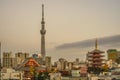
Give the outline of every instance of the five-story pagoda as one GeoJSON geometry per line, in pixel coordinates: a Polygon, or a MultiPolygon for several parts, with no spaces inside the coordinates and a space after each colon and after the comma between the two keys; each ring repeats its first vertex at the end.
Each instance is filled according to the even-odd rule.
{"type": "Polygon", "coordinates": [[[96,38],[95,45],[95,49],[92,51],[87,53],[88,67],[95,68],[101,68],[104,63],[103,64],[104,58],[103,60],[104,56],[104,54],[103,56],[104,51],[100,51],[98,48],[98,45],[97,40],[96,38]]]}

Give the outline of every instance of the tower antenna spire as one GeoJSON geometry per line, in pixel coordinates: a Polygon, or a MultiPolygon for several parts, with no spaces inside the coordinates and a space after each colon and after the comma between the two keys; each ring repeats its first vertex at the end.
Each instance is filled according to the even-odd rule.
{"type": "Polygon", "coordinates": [[[44,21],[44,4],[42,4],[42,21],[44,21]]]}

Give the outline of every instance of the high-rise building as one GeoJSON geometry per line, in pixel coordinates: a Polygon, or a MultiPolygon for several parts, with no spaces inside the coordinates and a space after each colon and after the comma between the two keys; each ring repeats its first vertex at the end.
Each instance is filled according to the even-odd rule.
{"type": "Polygon", "coordinates": [[[16,58],[13,58],[12,56],[12,52],[4,52],[3,55],[3,67],[12,68],[14,68],[16,66],[17,62],[16,58]]]}
{"type": "Polygon", "coordinates": [[[104,51],[98,50],[97,46],[98,47],[97,39],[96,38],[95,45],[95,50],[92,51],[87,53],[88,66],[91,67],[101,67],[103,64],[104,58],[103,60],[104,56],[102,53],[104,53],[104,51]]]}
{"type": "Polygon", "coordinates": [[[12,53],[10,52],[4,52],[3,55],[3,67],[11,67],[12,61],[11,63],[12,53]]]}
{"type": "Polygon", "coordinates": [[[15,58],[17,59],[17,64],[19,64],[25,60],[25,59],[29,57],[29,53],[25,53],[19,52],[15,54],[15,58]]]}
{"type": "Polygon", "coordinates": [[[25,53],[19,52],[15,54],[15,57],[19,57],[23,59],[28,58],[29,57],[29,53],[25,53]]]}
{"type": "Polygon", "coordinates": [[[45,27],[44,14],[44,5],[42,3],[42,15],[41,28],[40,32],[41,34],[41,55],[43,59],[44,61],[45,59],[45,54],[46,56],[45,49],[45,36],[46,32],[45,27]]]}
{"type": "Polygon", "coordinates": [[[13,58],[12,56],[11,61],[11,66],[12,68],[16,68],[18,63],[17,62],[17,58],[13,58]]]}
{"type": "Polygon", "coordinates": [[[4,52],[3,55],[3,67],[12,68],[16,68],[18,64],[22,63],[25,59],[29,57],[29,55],[30,54],[26,53],[19,52],[15,54],[15,57],[13,57],[12,52],[4,52]]]}
{"type": "Polygon", "coordinates": [[[68,64],[67,66],[68,63],[65,59],[61,58],[56,62],[57,68],[59,71],[63,71],[67,69],[68,69],[68,64]]]}

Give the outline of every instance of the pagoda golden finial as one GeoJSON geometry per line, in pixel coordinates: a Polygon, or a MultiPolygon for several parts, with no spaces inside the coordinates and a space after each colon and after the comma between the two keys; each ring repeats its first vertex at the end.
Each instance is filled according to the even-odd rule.
{"type": "Polygon", "coordinates": [[[98,49],[98,41],[96,37],[95,44],[95,49],[98,49]]]}

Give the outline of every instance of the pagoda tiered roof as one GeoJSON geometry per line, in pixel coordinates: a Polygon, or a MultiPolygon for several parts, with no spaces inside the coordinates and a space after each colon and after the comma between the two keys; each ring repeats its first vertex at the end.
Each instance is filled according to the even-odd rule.
{"type": "Polygon", "coordinates": [[[90,61],[102,61],[106,59],[100,59],[96,58],[98,59],[94,58],[96,59],[87,59],[90,61]]]}
{"type": "Polygon", "coordinates": [[[104,55],[89,55],[91,56],[87,56],[90,57],[95,58],[100,57],[104,57],[104,55]]]}
{"type": "Polygon", "coordinates": [[[95,63],[90,63],[93,65],[101,65],[105,63],[97,62],[95,63]]]}
{"type": "Polygon", "coordinates": [[[105,52],[97,49],[92,50],[94,51],[89,52],[90,54],[97,53],[103,53],[105,52]]]}
{"type": "Polygon", "coordinates": [[[104,51],[99,50],[98,47],[97,39],[96,38],[95,45],[95,49],[92,51],[87,53],[87,58],[89,65],[90,66],[95,67],[93,66],[100,67],[103,63],[104,65],[103,61],[106,59],[101,59],[106,55],[103,55],[104,51]]]}

